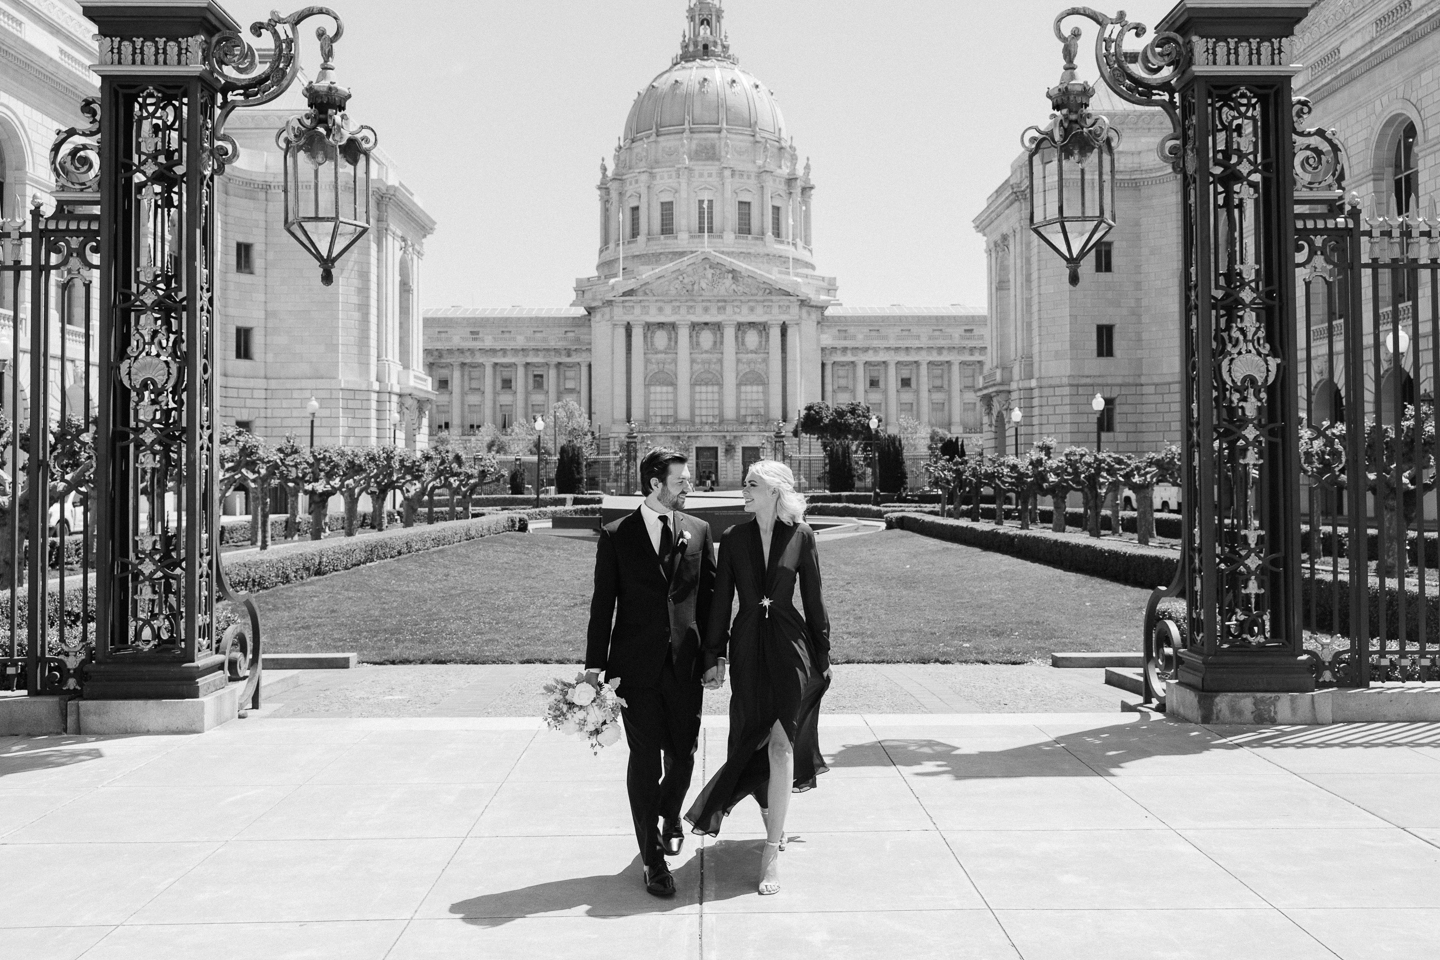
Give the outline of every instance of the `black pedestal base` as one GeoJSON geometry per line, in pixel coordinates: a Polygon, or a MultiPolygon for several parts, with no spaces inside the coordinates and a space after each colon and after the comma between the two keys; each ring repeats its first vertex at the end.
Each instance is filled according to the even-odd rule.
{"type": "Polygon", "coordinates": [[[1179,654],[1178,681],[1198,691],[1210,693],[1253,692],[1280,693],[1307,693],[1315,690],[1315,681],[1305,661],[1297,656],[1267,651],[1224,652],[1207,657],[1194,650],[1182,650],[1179,654]]]}
{"type": "Polygon", "coordinates": [[[212,655],[196,663],[162,663],[114,662],[91,665],[88,669],[84,690],[86,699],[97,700],[128,699],[198,699],[224,688],[228,683],[224,657],[212,655]]]}

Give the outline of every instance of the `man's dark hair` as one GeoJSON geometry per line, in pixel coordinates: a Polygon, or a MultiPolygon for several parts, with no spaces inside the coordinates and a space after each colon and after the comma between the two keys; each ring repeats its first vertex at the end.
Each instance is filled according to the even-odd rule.
{"type": "Polygon", "coordinates": [[[668,448],[658,448],[649,452],[642,461],[640,467],[640,480],[642,493],[647,496],[652,493],[650,480],[659,480],[662,485],[668,480],[671,464],[677,463],[684,464],[688,463],[688,457],[684,454],[668,448]]]}

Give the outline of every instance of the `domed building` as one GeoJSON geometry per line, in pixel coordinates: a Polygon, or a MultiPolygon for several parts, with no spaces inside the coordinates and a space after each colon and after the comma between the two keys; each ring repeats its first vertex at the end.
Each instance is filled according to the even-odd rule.
{"type": "MultiPolygon", "coordinates": [[[[571,308],[550,310],[435,309],[426,313],[426,359],[438,392],[436,426],[461,434],[547,412],[559,400],[574,399],[586,409],[601,439],[602,460],[618,456],[632,421],[646,444],[674,446],[692,454],[692,472],[726,486],[738,485],[750,461],[772,453],[777,420],[790,427],[808,402],[865,400],[893,428],[907,415],[916,425],[978,435],[981,427],[976,390],[985,356],[985,315],[962,307],[858,309],[839,306],[836,279],[817,272],[811,233],[815,184],[772,88],[740,66],[725,29],[725,12],[717,0],[693,0],[688,6],[679,54],[635,96],[612,156],[599,164],[597,274],[577,280],[571,308]]],[[[822,458],[798,458],[793,440],[786,453],[814,484],[822,458]]]]}

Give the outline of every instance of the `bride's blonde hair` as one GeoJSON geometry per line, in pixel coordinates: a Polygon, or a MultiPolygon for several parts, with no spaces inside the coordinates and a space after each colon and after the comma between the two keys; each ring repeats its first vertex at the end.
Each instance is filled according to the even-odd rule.
{"type": "Polygon", "coordinates": [[[795,524],[803,521],[807,505],[805,496],[796,490],[793,472],[786,464],[775,460],[763,459],[752,463],[749,472],[765,480],[778,493],[777,506],[777,519],[790,524],[795,524]]]}

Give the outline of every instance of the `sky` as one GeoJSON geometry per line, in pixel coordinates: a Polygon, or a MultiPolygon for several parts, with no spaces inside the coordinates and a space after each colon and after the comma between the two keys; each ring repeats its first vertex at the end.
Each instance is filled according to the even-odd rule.
{"type": "MultiPolygon", "coordinates": [[[[352,89],[351,117],[374,127],[405,182],[439,224],[425,244],[422,307],[556,307],[571,303],[574,279],[595,273],[599,220],[596,187],[602,157],[609,163],[634,97],[678,52],[687,0],[334,0],[346,30],[336,49],[337,76],[352,89]]],[[[739,64],[775,90],[802,159],[811,158],[816,186],[813,228],[818,272],[838,278],[840,302],[853,306],[964,304],[982,312],[986,306],[984,244],[972,224],[1019,154],[1021,132],[1050,115],[1044,91],[1060,77],[1060,46],[1050,26],[1064,0],[727,0],[725,23],[739,64]]],[[[1124,6],[1131,19],[1153,26],[1173,5],[1172,0],[1131,0],[1124,6]]],[[[243,25],[268,16],[274,0],[221,0],[243,25]]],[[[1080,75],[1094,80],[1093,26],[1086,24],[1080,75]]],[[[316,18],[302,30],[302,63],[314,68],[316,18]]]]}

